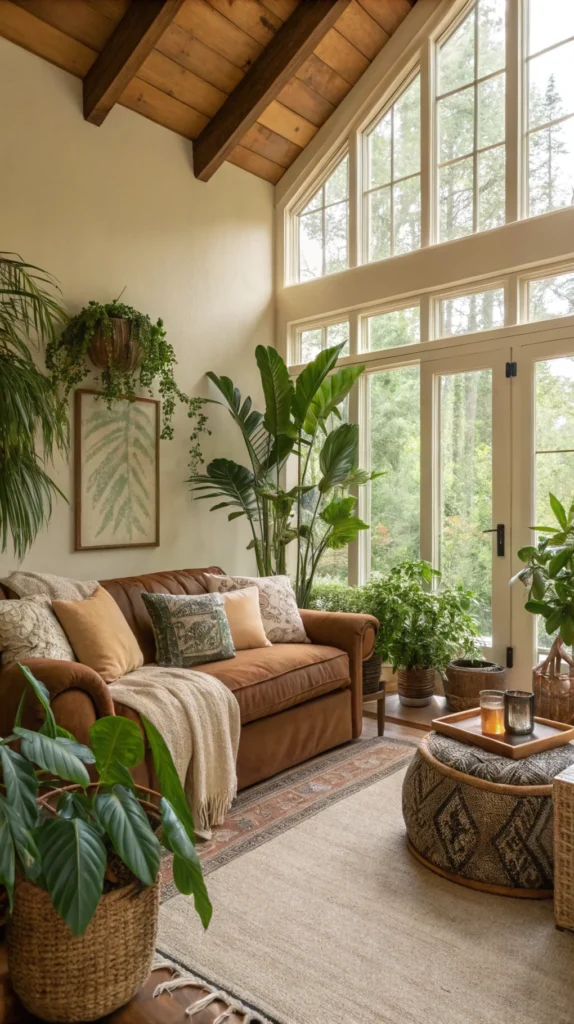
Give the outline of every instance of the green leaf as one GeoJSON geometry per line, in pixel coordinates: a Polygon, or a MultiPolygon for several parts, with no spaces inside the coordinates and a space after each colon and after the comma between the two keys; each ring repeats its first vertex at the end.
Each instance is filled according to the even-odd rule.
{"type": "Polygon", "coordinates": [[[311,362],[304,369],[297,378],[292,404],[292,411],[296,426],[301,429],[305,421],[311,404],[318,390],[323,382],[335,365],[340,352],[344,346],[345,342],[324,350],[311,362]]]}
{"type": "Polygon", "coordinates": [[[342,483],[356,467],[358,459],[359,429],[358,424],[343,424],[327,435],[320,454],[319,464],[323,475],[318,485],[320,492],[324,494],[338,484],[342,483]]]}
{"type": "Polygon", "coordinates": [[[163,797],[160,804],[163,825],[162,840],[165,847],[174,853],[174,880],[179,891],[187,895],[193,894],[195,907],[205,929],[207,928],[212,915],[212,906],[207,892],[199,859],[194,845],[190,839],[185,828],[170,803],[163,797]]]}
{"type": "Polygon", "coordinates": [[[343,520],[346,521],[353,512],[356,504],[356,498],[353,496],[333,499],[322,511],[321,516],[324,522],[330,525],[335,525],[343,520]]]}
{"type": "Polygon", "coordinates": [[[35,771],[30,762],[7,746],[0,744],[0,759],[2,770],[2,777],[6,790],[6,800],[18,815],[26,828],[34,828],[38,819],[38,807],[37,803],[38,787],[35,771]]]}
{"type": "Polygon", "coordinates": [[[88,773],[82,761],[73,753],[68,750],[66,744],[70,741],[60,738],[53,739],[36,732],[18,727],[13,730],[22,740],[21,750],[24,757],[58,777],[78,784],[84,787],[88,786],[89,780],[88,773]]]}
{"type": "Polygon", "coordinates": [[[566,512],[564,507],[554,494],[550,493],[549,495],[549,499],[552,510],[563,531],[567,529],[568,523],[566,512]]]}
{"type": "MultiPolygon", "coordinates": [[[[45,719],[44,726],[49,736],[55,738],[57,734],[57,728],[54,716],[50,706],[50,695],[48,690],[42,682],[36,679],[28,667],[17,663],[20,670],[24,676],[27,683],[32,689],[36,697],[45,711],[45,719]]],[[[19,725],[19,721],[15,724],[19,725]]]]}
{"type": "Polygon", "coordinates": [[[303,425],[303,430],[305,434],[313,436],[319,424],[324,422],[337,408],[344,400],[351,390],[358,377],[364,372],[365,365],[343,367],[326,377],[320,386],[310,404],[307,416],[303,425]]]}
{"type": "Polygon", "coordinates": [[[534,600],[530,600],[525,603],[525,609],[529,612],[536,615],[540,615],[546,618],[548,617],[551,611],[551,606],[544,602],[534,600]]]}
{"type": "Polygon", "coordinates": [[[66,921],[73,935],[79,936],[84,933],[95,911],[102,894],[106,860],[106,851],[102,841],[94,828],[88,823],[77,818],[72,820],[61,817],[44,822],[40,828],[38,842],[46,885],[56,912],[66,921]]]}
{"type": "Polygon", "coordinates": [[[517,552],[517,555],[520,560],[524,562],[529,562],[532,558],[536,557],[538,553],[536,548],[530,545],[522,548],[517,552]]]}
{"type": "Polygon", "coordinates": [[[544,596],[546,588],[546,583],[542,574],[539,570],[535,569],[532,575],[532,585],[531,589],[532,595],[535,600],[542,600],[544,596]]]}
{"type": "Polygon", "coordinates": [[[37,830],[28,828],[13,807],[6,801],[4,805],[4,813],[8,822],[17,857],[26,877],[35,880],[41,872],[40,860],[34,837],[37,830]]]}
{"type": "Polygon", "coordinates": [[[562,615],[563,613],[561,608],[554,610],[547,616],[545,626],[546,632],[549,636],[560,628],[562,621],[562,615]]]}
{"type": "Polygon", "coordinates": [[[275,348],[258,345],[255,351],[256,360],[260,372],[266,408],[263,426],[273,438],[283,435],[295,435],[295,430],[291,420],[291,408],[294,392],[294,386],[285,363],[275,348]]]}
{"type": "Polygon", "coordinates": [[[574,616],[571,611],[565,610],[563,613],[560,628],[560,633],[564,641],[568,646],[572,646],[574,643],[574,616]]]}
{"type": "Polygon", "coordinates": [[[13,909],[13,896],[15,876],[15,854],[14,845],[5,809],[5,799],[0,794],[0,883],[5,886],[8,894],[10,911],[13,909]]]}
{"type": "Polygon", "coordinates": [[[60,816],[68,819],[75,818],[79,818],[86,821],[90,820],[91,806],[91,802],[88,796],[82,793],[66,792],[61,795],[57,804],[57,810],[60,816]]]}
{"type": "Polygon", "coordinates": [[[150,886],[154,884],[159,868],[161,852],[159,840],[155,835],[144,811],[132,792],[125,787],[115,784],[111,792],[98,792],[94,800],[94,806],[97,817],[109,836],[116,852],[123,862],[144,885],[150,886]]]}
{"type": "Polygon", "coordinates": [[[178,817],[184,825],[191,842],[195,844],[195,833],[192,815],[170,752],[163,738],[156,728],[145,716],[141,715],[141,719],[144,727],[153,758],[156,775],[158,779],[161,794],[168,800],[178,817]]]}
{"type": "Polygon", "coordinates": [[[207,467],[205,474],[192,477],[188,482],[192,483],[194,496],[202,499],[221,498],[228,499],[225,505],[238,507],[251,518],[256,514],[256,503],[254,489],[255,481],[254,474],[247,468],[231,460],[225,459],[215,459],[207,467]]]}
{"type": "Polygon", "coordinates": [[[548,566],[548,572],[550,577],[554,577],[565,567],[572,557],[574,550],[570,547],[566,547],[557,552],[551,559],[548,566]]]}
{"type": "Polygon", "coordinates": [[[90,727],[89,734],[100,782],[105,785],[119,783],[133,787],[133,780],[128,769],[136,766],[142,761],[145,752],[143,738],[137,724],[129,719],[121,716],[108,716],[99,719],[90,727]]]}

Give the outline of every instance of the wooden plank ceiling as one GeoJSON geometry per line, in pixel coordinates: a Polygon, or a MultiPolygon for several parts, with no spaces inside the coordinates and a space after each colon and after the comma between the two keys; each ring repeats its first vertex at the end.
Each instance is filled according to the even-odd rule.
{"type": "MultiPolygon", "coordinates": [[[[154,47],[125,86],[121,74],[113,80],[110,71],[98,111],[113,104],[115,88],[121,104],[191,140],[197,139],[300,4],[310,4],[314,0],[186,0],[173,4],[173,21],[146,30],[154,47]]],[[[253,122],[226,157],[231,162],[275,184],[347,94],[408,13],[416,0],[350,0],[335,22],[315,44],[314,49],[253,122]]],[[[130,0],[0,0],[0,35],[81,78],[85,78],[130,7],[130,0]]],[[[134,9],[143,1],[131,0],[134,9]]]]}

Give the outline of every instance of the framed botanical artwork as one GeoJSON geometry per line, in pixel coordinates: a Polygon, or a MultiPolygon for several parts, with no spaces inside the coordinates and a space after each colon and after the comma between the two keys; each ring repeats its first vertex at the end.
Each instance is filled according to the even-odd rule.
{"type": "Polygon", "coordinates": [[[160,402],[153,399],[139,398],[135,401],[119,400],[109,410],[98,392],[80,389],[75,394],[75,550],[159,546],[159,460],[160,402]]]}

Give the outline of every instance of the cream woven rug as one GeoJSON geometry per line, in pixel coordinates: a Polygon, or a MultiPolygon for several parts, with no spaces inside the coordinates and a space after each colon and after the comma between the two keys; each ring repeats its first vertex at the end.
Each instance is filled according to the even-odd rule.
{"type": "Polygon", "coordinates": [[[213,922],[204,936],[186,897],[174,897],[161,907],[159,949],[191,970],[228,989],[282,1024],[574,1024],[574,934],[555,930],[551,902],[531,902],[480,894],[440,879],[414,861],[406,851],[401,810],[402,770],[340,801],[210,874],[207,880],[214,907],[213,922]]]}

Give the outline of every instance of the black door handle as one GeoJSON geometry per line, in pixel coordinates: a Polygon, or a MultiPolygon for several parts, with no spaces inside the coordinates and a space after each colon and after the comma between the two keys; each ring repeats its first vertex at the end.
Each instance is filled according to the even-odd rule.
{"type": "Polygon", "coordinates": [[[499,523],[495,528],[484,530],[483,533],[497,533],[497,556],[503,557],[505,554],[505,526],[503,523],[499,523]]]}

